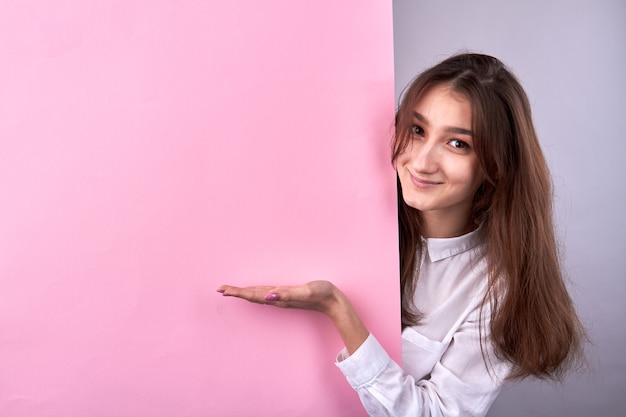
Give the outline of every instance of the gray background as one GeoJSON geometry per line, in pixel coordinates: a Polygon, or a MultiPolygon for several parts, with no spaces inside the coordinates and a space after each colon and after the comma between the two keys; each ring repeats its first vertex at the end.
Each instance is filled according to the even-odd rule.
{"type": "Polygon", "coordinates": [[[455,52],[470,50],[495,55],[510,66],[520,79],[530,97],[537,131],[551,168],[555,187],[555,208],[563,261],[568,277],[571,294],[593,342],[587,349],[589,365],[585,371],[572,374],[561,384],[528,380],[507,385],[491,409],[489,416],[566,416],[570,417],[626,416],[626,250],[623,237],[626,227],[624,204],[626,195],[626,1],[534,0],[515,3],[491,0],[460,1],[442,0],[393,0],[396,79],[396,95],[420,71],[455,52]]]}

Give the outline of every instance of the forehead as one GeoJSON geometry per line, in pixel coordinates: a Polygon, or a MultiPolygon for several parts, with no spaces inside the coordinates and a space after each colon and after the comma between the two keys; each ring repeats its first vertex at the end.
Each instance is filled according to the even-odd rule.
{"type": "Polygon", "coordinates": [[[419,116],[429,123],[450,126],[454,126],[470,128],[472,119],[471,103],[466,96],[453,90],[450,85],[435,85],[422,92],[417,99],[413,107],[413,111],[414,115],[419,116]]]}

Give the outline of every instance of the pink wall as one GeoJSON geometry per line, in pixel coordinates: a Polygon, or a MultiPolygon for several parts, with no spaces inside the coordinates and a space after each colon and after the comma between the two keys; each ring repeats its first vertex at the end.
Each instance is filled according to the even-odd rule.
{"type": "Polygon", "coordinates": [[[395,357],[399,359],[399,313],[394,174],[389,162],[389,137],[393,114],[392,22],[390,1],[164,1],[34,1],[0,3],[0,406],[1,416],[364,416],[357,397],[332,362],[342,343],[327,321],[313,313],[281,310],[221,297],[214,290],[221,284],[299,283],[320,278],[333,280],[349,294],[371,329],[395,357]]]}

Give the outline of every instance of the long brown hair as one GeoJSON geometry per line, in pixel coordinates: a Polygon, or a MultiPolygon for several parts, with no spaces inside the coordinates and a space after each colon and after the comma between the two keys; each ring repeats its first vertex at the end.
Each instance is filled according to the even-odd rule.
{"type": "MultiPolygon", "coordinates": [[[[521,378],[532,375],[539,377],[560,377],[572,362],[580,358],[584,332],[564,283],[559,260],[552,215],[552,186],[549,171],[533,126],[528,98],[515,76],[496,58],[479,54],[461,54],[449,58],[419,75],[404,93],[396,115],[396,129],[393,145],[393,162],[405,150],[411,138],[412,114],[416,102],[425,91],[437,85],[447,85],[470,100],[472,110],[472,134],[475,151],[486,179],[476,194],[471,215],[476,223],[482,225],[477,233],[484,244],[488,270],[488,289],[484,300],[492,303],[490,320],[491,340],[498,356],[513,363],[514,369],[510,378],[521,378]]],[[[420,312],[412,302],[419,271],[418,261],[422,251],[420,213],[404,202],[398,185],[401,267],[402,327],[420,323],[420,312]]]]}

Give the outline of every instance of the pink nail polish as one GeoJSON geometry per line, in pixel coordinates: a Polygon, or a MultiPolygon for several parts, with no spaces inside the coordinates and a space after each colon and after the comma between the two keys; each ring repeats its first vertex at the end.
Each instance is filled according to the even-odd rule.
{"type": "Polygon", "coordinates": [[[270,301],[277,301],[279,299],[279,295],[275,293],[272,293],[265,296],[265,300],[270,301]]]}

